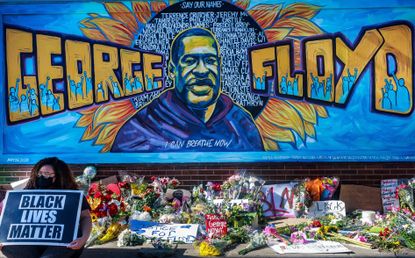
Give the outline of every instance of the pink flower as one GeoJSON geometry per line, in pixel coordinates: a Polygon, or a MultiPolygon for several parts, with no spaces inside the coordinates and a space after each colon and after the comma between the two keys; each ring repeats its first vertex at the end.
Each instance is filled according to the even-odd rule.
{"type": "Polygon", "coordinates": [[[263,233],[267,236],[274,236],[274,237],[278,235],[278,233],[276,229],[274,228],[276,227],[270,226],[266,226],[264,230],[263,229],[263,233]]]}
{"type": "Polygon", "coordinates": [[[306,236],[304,232],[298,231],[297,232],[293,232],[290,237],[290,241],[295,244],[303,244],[307,243],[306,236]]]}

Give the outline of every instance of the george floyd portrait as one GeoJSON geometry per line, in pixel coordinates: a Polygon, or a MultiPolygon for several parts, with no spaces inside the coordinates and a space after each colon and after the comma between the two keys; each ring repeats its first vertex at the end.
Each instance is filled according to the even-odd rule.
{"type": "Polygon", "coordinates": [[[166,90],[157,98],[142,108],[122,125],[112,145],[111,152],[196,151],[260,151],[264,149],[261,137],[251,115],[244,108],[233,102],[231,98],[222,92],[221,85],[221,64],[220,47],[213,33],[203,28],[192,28],[180,32],[173,40],[170,50],[170,59],[168,65],[168,77],[173,83],[173,88],[166,90]]]}

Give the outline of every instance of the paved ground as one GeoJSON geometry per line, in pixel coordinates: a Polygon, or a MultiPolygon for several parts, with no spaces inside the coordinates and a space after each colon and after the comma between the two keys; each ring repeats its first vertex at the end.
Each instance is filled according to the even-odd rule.
{"type": "MultiPolygon", "coordinates": [[[[175,257],[200,257],[197,250],[194,249],[192,245],[188,244],[180,245],[179,246],[175,253],[168,253],[155,249],[150,245],[146,245],[135,247],[128,247],[120,248],[116,246],[116,242],[111,242],[101,246],[94,246],[85,250],[81,258],[115,258],[148,257],[152,258],[175,257]]],[[[380,252],[376,250],[370,250],[345,244],[346,247],[353,251],[352,253],[344,254],[323,254],[309,255],[311,254],[301,255],[286,254],[282,256],[291,258],[298,257],[323,257],[330,258],[328,257],[339,258],[370,257],[415,257],[415,251],[405,250],[396,254],[392,253],[380,252]]],[[[251,252],[244,256],[239,255],[238,251],[242,249],[245,245],[240,245],[226,253],[225,257],[275,257],[280,255],[276,253],[270,248],[265,248],[251,252]]]]}

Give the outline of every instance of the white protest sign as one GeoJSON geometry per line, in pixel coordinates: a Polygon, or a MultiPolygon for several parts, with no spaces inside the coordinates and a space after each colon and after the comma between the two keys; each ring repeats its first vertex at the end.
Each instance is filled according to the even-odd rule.
{"type": "Polygon", "coordinates": [[[314,201],[310,208],[309,209],[308,217],[314,218],[324,216],[329,214],[333,214],[337,217],[345,217],[346,215],[345,203],[341,201],[314,201]]]}
{"type": "Polygon", "coordinates": [[[321,254],[328,253],[332,254],[337,253],[349,253],[352,251],[337,242],[331,241],[314,241],[316,242],[311,242],[304,244],[296,244],[288,245],[282,244],[277,244],[270,246],[273,250],[279,254],[321,254]]]}
{"type": "Polygon", "coordinates": [[[398,208],[400,207],[398,198],[396,196],[396,190],[398,186],[398,180],[396,179],[390,179],[386,180],[382,180],[381,183],[381,195],[383,207],[384,212],[389,211],[393,208],[398,208]]]}
{"type": "Polygon", "coordinates": [[[194,243],[197,235],[199,224],[161,224],[152,222],[140,221],[134,221],[130,221],[130,229],[136,232],[137,234],[142,235],[148,238],[155,238],[165,240],[170,240],[174,242],[194,243]]]}
{"type": "Polygon", "coordinates": [[[261,198],[263,213],[264,217],[284,217],[288,218],[296,217],[294,211],[295,204],[294,187],[298,184],[295,182],[289,182],[291,183],[268,185],[264,185],[262,188],[262,200],[261,198]]]}

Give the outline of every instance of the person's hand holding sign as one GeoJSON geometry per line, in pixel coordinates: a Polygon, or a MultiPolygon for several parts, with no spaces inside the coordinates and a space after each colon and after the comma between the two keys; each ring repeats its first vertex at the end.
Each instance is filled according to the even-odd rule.
{"type": "Polygon", "coordinates": [[[89,210],[83,210],[81,213],[80,222],[80,226],[82,230],[82,237],[80,237],[71,242],[67,247],[74,250],[78,250],[82,248],[86,243],[89,237],[91,230],[92,227],[90,218],[90,214],[89,210]]]}

